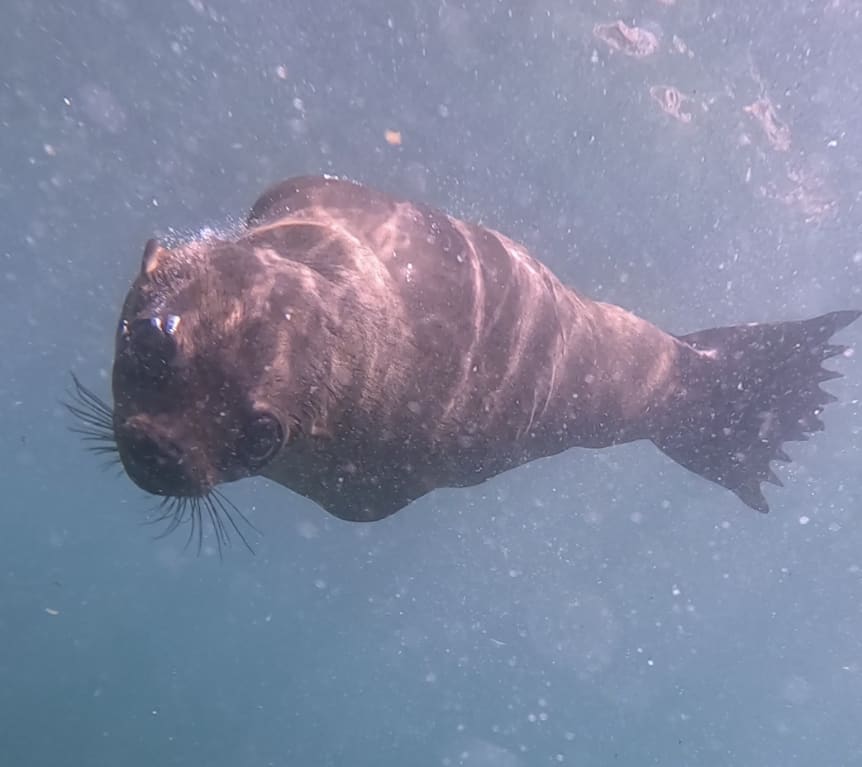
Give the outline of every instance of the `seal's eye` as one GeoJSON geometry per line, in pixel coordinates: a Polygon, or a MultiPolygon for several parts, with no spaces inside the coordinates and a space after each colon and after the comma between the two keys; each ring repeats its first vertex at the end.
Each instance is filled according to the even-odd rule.
{"type": "Polygon", "coordinates": [[[159,317],[136,319],[129,323],[127,333],[132,353],[146,373],[157,378],[163,375],[177,354],[177,344],[173,334],[177,326],[165,328],[159,317]]]}
{"type": "Polygon", "coordinates": [[[281,447],[284,439],[284,432],[281,424],[273,415],[266,413],[259,413],[249,423],[246,427],[238,447],[239,458],[251,469],[256,470],[261,468],[274,457],[281,447]]]}

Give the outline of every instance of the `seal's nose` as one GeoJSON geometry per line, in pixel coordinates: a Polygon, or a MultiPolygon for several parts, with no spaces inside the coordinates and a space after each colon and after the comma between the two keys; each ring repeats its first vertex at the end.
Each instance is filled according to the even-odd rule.
{"type": "Polygon", "coordinates": [[[125,429],[120,441],[122,462],[129,476],[142,489],[153,494],[165,496],[188,496],[200,494],[199,483],[195,482],[182,450],[178,445],[167,439],[157,438],[134,428],[125,429]]]}

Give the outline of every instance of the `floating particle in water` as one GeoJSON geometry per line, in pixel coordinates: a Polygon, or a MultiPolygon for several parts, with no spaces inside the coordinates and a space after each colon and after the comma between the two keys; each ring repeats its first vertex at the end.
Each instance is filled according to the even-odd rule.
{"type": "Polygon", "coordinates": [[[812,692],[811,686],[807,679],[801,676],[795,675],[787,679],[783,685],[781,690],[782,696],[785,700],[794,705],[802,705],[808,702],[811,696],[812,692]]]}
{"type": "Polygon", "coordinates": [[[791,130],[778,116],[774,106],[768,98],[763,97],[744,107],[743,110],[759,122],[770,144],[778,151],[789,151],[791,143],[791,130]]]}
{"type": "Polygon", "coordinates": [[[776,179],[760,186],[758,190],[760,195],[782,203],[802,214],[805,223],[820,222],[835,214],[837,207],[837,201],[834,194],[828,187],[823,177],[797,167],[789,167],[786,172],[786,177],[776,179]]]}
{"type": "Polygon", "coordinates": [[[400,131],[392,130],[386,130],[384,134],[385,139],[387,143],[393,146],[400,146],[402,143],[402,135],[400,131]]]}
{"type": "Polygon", "coordinates": [[[693,114],[691,106],[692,100],[680,92],[677,88],[667,85],[655,85],[650,88],[649,92],[651,97],[665,113],[682,123],[687,124],[691,122],[693,118],[693,114]]]}
{"type": "Polygon", "coordinates": [[[611,49],[619,51],[626,55],[638,58],[643,58],[654,54],[659,46],[659,40],[657,34],[643,27],[629,26],[619,19],[618,21],[595,25],[593,29],[593,35],[608,45],[611,49]]]}
{"type": "Polygon", "coordinates": [[[621,631],[619,622],[610,605],[600,595],[560,589],[553,597],[543,594],[536,594],[529,604],[525,616],[529,636],[536,649],[544,656],[565,667],[573,670],[584,678],[600,673],[611,665],[619,648],[621,631]]]}
{"type": "Polygon", "coordinates": [[[311,540],[317,538],[319,535],[319,530],[316,524],[309,521],[303,521],[298,524],[297,531],[299,535],[307,540],[311,540]]]}
{"type": "Polygon", "coordinates": [[[105,88],[97,84],[89,83],[81,87],[79,91],[79,103],[84,113],[91,121],[110,133],[115,134],[119,133],[125,128],[127,121],[126,113],[112,93],[105,88]]]}
{"type": "Polygon", "coordinates": [[[679,53],[687,56],[690,58],[694,58],[694,53],[689,47],[683,39],[676,35],[673,35],[672,42],[674,49],[679,53]]]}
{"type": "Polygon", "coordinates": [[[516,755],[507,749],[488,741],[472,738],[460,747],[457,757],[444,760],[444,764],[456,765],[460,767],[521,767],[522,762],[516,755]]]}
{"type": "Polygon", "coordinates": [[[787,172],[787,178],[791,185],[790,191],[784,194],[781,199],[785,204],[798,210],[802,213],[806,222],[821,221],[834,213],[837,204],[833,194],[829,190],[823,178],[815,173],[811,173],[799,168],[790,168],[787,172]]]}

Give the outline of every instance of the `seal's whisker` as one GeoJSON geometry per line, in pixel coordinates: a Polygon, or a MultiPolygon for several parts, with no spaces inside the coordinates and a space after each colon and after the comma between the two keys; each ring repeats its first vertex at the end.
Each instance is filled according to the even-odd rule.
{"type": "Polygon", "coordinates": [[[223,546],[227,546],[230,542],[225,529],[216,509],[214,508],[212,499],[207,495],[203,501],[210,519],[211,524],[215,533],[219,558],[222,559],[223,546]]]}
{"type": "Polygon", "coordinates": [[[109,405],[91,393],[92,397],[84,394],[80,389],[76,388],[72,394],[73,400],[69,405],[91,420],[102,423],[110,423],[113,416],[113,412],[109,405]]]}
{"type": "MultiPolygon", "coordinates": [[[[98,455],[109,454],[116,454],[117,452],[116,447],[112,445],[103,444],[89,445],[88,450],[98,455]]],[[[119,463],[119,457],[113,462],[119,463]]]]}
{"type": "Polygon", "coordinates": [[[197,527],[197,555],[200,556],[203,545],[203,521],[201,516],[200,499],[194,498],[191,505],[192,515],[197,527]]]}
{"type": "Polygon", "coordinates": [[[101,443],[94,446],[88,446],[90,450],[97,450],[101,447],[114,447],[113,439],[104,434],[97,434],[94,432],[88,432],[81,429],[71,429],[74,433],[82,435],[81,438],[84,442],[92,442],[101,443]]]}
{"type": "Polygon", "coordinates": [[[210,496],[214,503],[218,507],[217,516],[219,512],[223,513],[231,526],[250,553],[255,554],[254,548],[249,543],[247,539],[235,521],[233,515],[234,512],[252,529],[259,534],[260,532],[233,502],[217,490],[212,490],[210,496]]]}
{"type": "Polygon", "coordinates": [[[78,434],[87,445],[87,449],[97,454],[116,454],[118,450],[113,429],[113,408],[95,393],[83,385],[77,377],[72,373],[74,389],[71,395],[71,401],[64,401],[63,404],[69,413],[77,419],[78,423],[70,428],[72,432],[78,434]]]}
{"type": "Polygon", "coordinates": [[[71,373],[75,387],[77,396],[82,403],[88,403],[94,412],[100,412],[110,417],[113,415],[113,409],[100,397],[91,390],[82,384],[75,374],[71,373]]]}
{"type": "Polygon", "coordinates": [[[190,499],[186,498],[177,498],[174,505],[176,510],[174,520],[171,524],[173,525],[171,531],[178,528],[178,526],[188,520],[190,527],[189,536],[183,548],[187,549],[191,542],[195,531],[195,521],[194,510],[190,499]]]}
{"type": "Polygon", "coordinates": [[[263,535],[262,531],[255,526],[251,521],[230,499],[217,489],[212,489],[211,493],[220,503],[222,509],[230,521],[232,521],[231,512],[237,514],[245,524],[253,530],[259,535],[263,535]]]}
{"type": "Polygon", "coordinates": [[[99,419],[91,419],[89,414],[71,404],[67,404],[65,408],[82,423],[68,428],[77,434],[95,434],[114,435],[113,427],[106,421],[99,419]]]}
{"type": "Polygon", "coordinates": [[[155,518],[149,519],[145,519],[141,524],[150,525],[156,524],[175,517],[175,511],[170,503],[174,498],[164,498],[158,506],[157,509],[161,512],[155,518]]]}
{"type": "Polygon", "coordinates": [[[88,414],[74,406],[67,404],[67,408],[81,423],[81,425],[69,428],[72,432],[84,435],[99,435],[108,438],[113,438],[113,430],[111,425],[95,419],[90,419],[88,414]]]}
{"type": "Polygon", "coordinates": [[[111,444],[88,444],[84,446],[86,450],[96,455],[109,455],[116,456],[116,463],[119,463],[119,454],[115,445],[111,444]]]}
{"type": "MultiPolygon", "coordinates": [[[[165,512],[153,518],[147,518],[140,522],[140,524],[149,526],[157,524],[166,520],[173,517],[172,512],[165,512]]],[[[157,539],[162,538],[164,534],[163,532],[154,537],[157,539]]]]}
{"type": "Polygon", "coordinates": [[[104,419],[101,415],[95,416],[88,411],[84,410],[73,404],[67,402],[66,408],[85,425],[81,427],[72,428],[73,431],[79,431],[84,434],[91,433],[112,433],[112,422],[104,419]]]}
{"type": "Polygon", "coordinates": [[[227,530],[222,520],[218,509],[214,504],[213,498],[208,495],[204,499],[204,501],[214,529],[220,544],[223,540],[224,544],[229,544],[230,538],[227,530]]]}
{"type": "Polygon", "coordinates": [[[111,428],[113,423],[113,411],[106,403],[91,393],[87,396],[81,388],[76,388],[74,395],[75,401],[68,404],[69,409],[82,420],[89,424],[107,428],[111,428]]]}
{"type": "Polygon", "coordinates": [[[190,524],[189,534],[183,547],[184,551],[188,549],[193,539],[196,528],[196,523],[193,504],[187,499],[183,498],[180,505],[183,510],[182,515],[175,516],[176,524],[173,529],[176,529],[180,522],[186,515],[187,510],[190,524]]]}
{"type": "MultiPolygon", "coordinates": [[[[166,496],[158,504],[155,516],[142,522],[147,525],[166,523],[164,527],[153,539],[160,540],[170,535],[186,522],[190,526],[184,549],[188,548],[196,538],[198,556],[202,553],[204,534],[204,513],[210,519],[220,559],[225,548],[231,545],[231,529],[237,534],[246,548],[254,555],[254,550],[238,525],[234,515],[256,532],[261,533],[237,506],[217,490],[213,489],[206,495],[200,497],[166,496]]],[[[114,429],[114,415],[112,407],[100,397],[81,383],[73,372],[72,377],[74,385],[70,400],[62,403],[78,422],[69,429],[79,435],[89,451],[108,458],[101,468],[106,469],[121,465],[114,429]]],[[[121,467],[118,476],[123,474],[121,467]]]]}
{"type": "Polygon", "coordinates": [[[164,497],[155,509],[158,513],[152,518],[144,520],[141,524],[152,525],[167,522],[166,527],[154,536],[154,540],[160,540],[167,537],[185,523],[189,523],[189,531],[183,549],[188,549],[197,538],[196,550],[199,557],[203,549],[204,527],[204,512],[209,519],[215,538],[216,545],[220,560],[224,549],[230,546],[232,542],[230,531],[232,529],[251,553],[256,553],[232,517],[234,512],[253,529],[259,532],[234,504],[221,493],[212,489],[207,495],[198,497],[182,497],[170,496],[164,497]],[[225,517],[230,525],[224,523],[225,517]]]}
{"type": "Polygon", "coordinates": [[[166,520],[170,520],[168,524],[162,532],[155,536],[156,541],[166,537],[175,531],[184,520],[185,516],[185,508],[184,499],[173,497],[168,497],[160,504],[160,508],[164,508],[164,513],[158,518],[152,521],[153,524],[166,520]]]}

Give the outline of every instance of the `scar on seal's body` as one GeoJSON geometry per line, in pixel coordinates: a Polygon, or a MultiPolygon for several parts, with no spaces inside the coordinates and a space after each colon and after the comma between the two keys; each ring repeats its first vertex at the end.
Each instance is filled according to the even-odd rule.
{"type": "Polygon", "coordinates": [[[382,519],[436,488],[473,486],[516,466],[578,446],[596,448],[648,438],[680,465],[734,492],[748,507],[767,512],[761,481],[780,483],[769,463],[790,460],[781,446],[823,428],[821,410],[834,398],[818,385],[838,375],[820,365],[845,349],[829,342],[832,335],[858,318],[859,311],[838,311],[802,321],[738,325],[673,336],[618,306],[592,300],[564,285],[522,246],[498,232],[345,180],[300,176],[271,187],[255,202],[242,231],[232,238],[200,241],[169,249],[151,240],[121,312],[112,377],[113,406],[89,415],[91,428],[116,451],[128,475],[145,491],[172,499],[199,499],[203,512],[219,513],[207,500],[218,485],[252,475],[263,475],[311,499],[339,518],[361,521],[382,519]]]}

